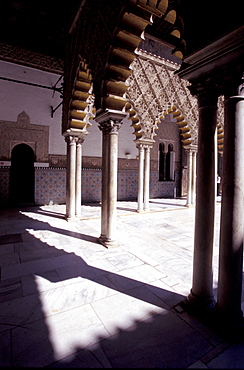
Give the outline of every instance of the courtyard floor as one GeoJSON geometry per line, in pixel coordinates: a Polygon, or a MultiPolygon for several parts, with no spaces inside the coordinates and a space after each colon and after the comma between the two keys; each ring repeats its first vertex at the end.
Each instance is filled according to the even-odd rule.
{"type": "MultiPolygon", "coordinates": [[[[117,205],[117,231],[118,247],[107,249],[96,241],[101,231],[101,206],[97,204],[81,205],[82,216],[79,220],[66,222],[65,217],[65,205],[50,205],[0,210],[0,259],[1,263],[0,298],[0,367],[116,368],[244,368],[244,339],[226,336],[185,311],[180,305],[191,290],[194,231],[194,208],[187,208],[185,199],[150,199],[150,212],[136,213],[137,202],[119,201],[117,205]]],[[[221,204],[218,196],[216,201],[215,240],[213,261],[214,267],[214,292],[217,293],[219,217],[221,204]]]]}

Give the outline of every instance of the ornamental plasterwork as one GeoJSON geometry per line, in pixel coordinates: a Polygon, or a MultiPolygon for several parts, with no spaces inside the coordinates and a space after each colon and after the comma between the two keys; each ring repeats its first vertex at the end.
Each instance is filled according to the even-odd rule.
{"type": "Polygon", "coordinates": [[[219,95],[218,101],[218,105],[217,118],[217,122],[221,124],[222,127],[224,127],[224,97],[222,94],[220,97],[219,95]]]}
{"type": "Polygon", "coordinates": [[[55,73],[62,74],[63,72],[64,64],[63,60],[54,57],[48,56],[42,54],[18,47],[10,45],[4,43],[0,43],[0,59],[6,61],[14,62],[23,64],[28,66],[55,73]]]}
{"type": "Polygon", "coordinates": [[[197,99],[191,95],[187,87],[188,82],[179,78],[174,71],[180,68],[180,65],[160,57],[151,54],[144,50],[139,49],[137,58],[133,62],[131,66],[133,71],[128,79],[129,87],[127,91],[127,95],[134,104],[140,118],[140,123],[144,134],[144,138],[148,138],[148,132],[153,133],[157,127],[157,123],[167,109],[174,106],[180,111],[191,130],[190,130],[193,145],[197,143],[198,110],[197,103],[197,99]],[[151,130],[148,129],[151,125],[151,130]]]}

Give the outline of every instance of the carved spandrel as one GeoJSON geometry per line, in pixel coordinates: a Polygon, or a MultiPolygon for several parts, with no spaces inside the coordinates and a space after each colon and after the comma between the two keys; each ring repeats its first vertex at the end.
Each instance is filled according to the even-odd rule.
{"type": "MultiPolygon", "coordinates": [[[[150,123],[153,127],[158,118],[164,111],[166,107],[174,105],[178,106],[185,118],[191,128],[191,133],[193,142],[197,142],[198,110],[196,97],[192,96],[188,88],[189,82],[182,80],[173,72],[177,69],[174,63],[170,69],[167,65],[171,63],[164,64],[161,57],[158,64],[149,59],[146,59],[138,56],[132,65],[133,69],[133,73],[128,80],[130,86],[128,89],[127,94],[137,109],[141,118],[141,125],[143,130],[143,123],[145,122],[150,123]]],[[[146,126],[146,130],[148,133],[148,129],[146,126]]]]}

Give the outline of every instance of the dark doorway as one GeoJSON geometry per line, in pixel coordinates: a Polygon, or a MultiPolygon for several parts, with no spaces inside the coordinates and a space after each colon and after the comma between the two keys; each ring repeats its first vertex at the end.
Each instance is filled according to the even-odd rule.
{"type": "Polygon", "coordinates": [[[10,202],[12,205],[27,204],[34,204],[34,153],[31,147],[25,144],[19,144],[14,147],[12,151],[11,157],[10,180],[10,189],[9,187],[10,202]]]}

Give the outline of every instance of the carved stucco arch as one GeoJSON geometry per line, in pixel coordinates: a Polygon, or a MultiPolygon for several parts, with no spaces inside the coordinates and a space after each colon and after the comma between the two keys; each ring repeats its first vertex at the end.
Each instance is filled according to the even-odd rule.
{"type": "Polygon", "coordinates": [[[218,152],[221,156],[223,155],[224,137],[224,97],[222,94],[218,99],[217,121],[217,138],[218,152]]]}
{"type": "MultiPolygon", "coordinates": [[[[144,50],[140,49],[137,57],[131,66],[133,71],[129,79],[129,87],[127,91],[127,96],[130,101],[130,106],[133,106],[134,115],[132,121],[132,125],[135,130],[133,134],[136,136],[136,140],[153,139],[153,137],[160,121],[167,113],[172,115],[179,127],[183,147],[187,148],[190,145],[197,146],[198,136],[198,107],[197,98],[192,96],[188,88],[189,84],[187,81],[179,78],[175,71],[180,68],[180,65],[148,52],[144,50]]],[[[223,151],[224,111],[224,99],[221,95],[218,100],[217,131],[218,152],[222,155],[223,151]]]]}
{"type": "Polygon", "coordinates": [[[91,126],[90,120],[95,117],[94,99],[93,90],[92,75],[89,69],[87,64],[84,60],[80,59],[79,63],[75,77],[70,101],[68,107],[68,118],[66,126],[62,133],[65,135],[71,135],[84,136],[88,133],[87,128],[91,126]]]}
{"type": "Polygon", "coordinates": [[[170,25],[171,34],[175,39],[175,48],[172,53],[182,58],[184,51],[184,43],[182,39],[182,26],[178,14],[178,1],[160,0],[136,0],[122,1],[106,0],[98,2],[91,0],[82,3],[76,18],[70,29],[69,36],[69,47],[67,50],[68,57],[66,64],[64,77],[65,83],[64,95],[63,124],[63,133],[68,129],[76,128],[76,116],[81,117],[81,122],[83,113],[79,114],[70,110],[70,103],[73,99],[70,87],[75,85],[77,77],[77,70],[79,67],[79,58],[85,60],[93,77],[93,88],[95,100],[94,102],[97,112],[108,110],[114,110],[124,112],[127,101],[126,92],[129,86],[128,79],[132,71],[131,65],[136,57],[136,51],[139,45],[144,38],[144,34],[145,28],[153,23],[154,19],[165,18],[166,23],[170,25]],[[99,30],[99,32],[94,32],[94,29],[99,30]],[[74,121],[74,127],[71,125],[74,121]]]}
{"type": "Polygon", "coordinates": [[[179,126],[181,133],[181,138],[184,146],[191,144],[197,145],[197,136],[198,116],[197,99],[191,95],[187,87],[188,83],[184,80],[181,80],[174,72],[181,66],[169,61],[151,54],[144,50],[140,50],[139,54],[133,63],[133,71],[129,79],[130,84],[126,94],[133,103],[137,110],[140,117],[140,125],[134,133],[138,139],[139,133],[141,138],[148,138],[149,131],[154,136],[160,120],[167,114],[172,114],[179,126]]]}

